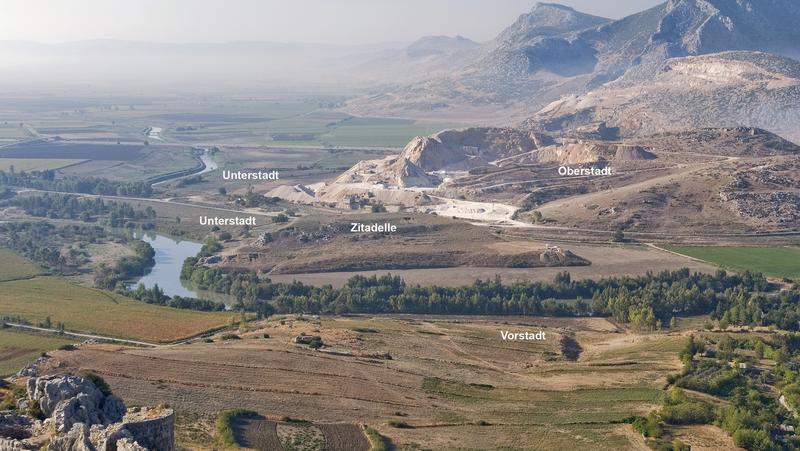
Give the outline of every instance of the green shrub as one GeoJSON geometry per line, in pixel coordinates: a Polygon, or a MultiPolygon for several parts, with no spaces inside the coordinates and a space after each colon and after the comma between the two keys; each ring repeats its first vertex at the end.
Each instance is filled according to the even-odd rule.
{"type": "Polygon", "coordinates": [[[239,340],[242,338],[238,335],[233,333],[225,333],[227,334],[223,334],[221,337],[222,340],[239,340]]]}
{"type": "Polygon", "coordinates": [[[12,388],[10,392],[6,394],[4,398],[0,402],[0,411],[7,410],[16,410],[17,400],[27,397],[27,392],[25,387],[19,386],[11,386],[12,388]]]}
{"type": "Polygon", "coordinates": [[[390,421],[386,424],[391,427],[402,429],[413,429],[413,426],[412,426],[405,422],[401,421],[390,421]]]}
{"type": "Polygon", "coordinates": [[[282,422],[291,423],[306,424],[310,423],[310,421],[302,419],[294,418],[287,416],[283,416],[281,419],[282,422]]]}
{"type": "Polygon", "coordinates": [[[44,413],[42,412],[40,404],[38,400],[32,400],[28,405],[27,415],[40,420],[44,420],[46,417],[44,413]]]}
{"type": "Polygon", "coordinates": [[[378,431],[364,424],[363,429],[365,434],[370,444],[370,451],[388,451],[390,448],[388,443],[386,439],[378,433],[378,431]]]}
{"type": "Polygon", "coordinates": [[[113,394],[109,386],[105,380],[100,376],[94,373],[90,372],[85,372],[80,375],[81,377],[92,382],[98,390],[106,396],[113,394]]]}
{"type": "Polygon", "coordinates": [[[655,412],[651,412],[647,417],[630,417],[622,421],[631,423],[634,429],[645,437],[652,438],[660,438],[663,434],[663,430],[660,424],[660,421],[655,412]]]}
{"type": "Polygon", "coordinates": [[[233,421],[237,418],[244,417],[253,417],[259,415],[256,412],[243,409],[234,409],[221,412],[220,413],[217,418],[216,425],[217,435],[216,440],[218,445],[222,447],[236,448],[240,447],[235,438],[232,425],[233,421]]]}
{"type": "Polygon", "coordinates": [[[736,445],[747,450],[764,451],[775,449],[771,438],[767,432],[763,430],[747,429],[743,428],[736,431],[733,435],[733,439],[736,445]]]}
{"type": "Polygon", "coordinates": [[[661,416],[664,422],[675,425],[682,425],[705,424],[711,423],[714,419],[714,414],[713,409],[709,405],[702,402],[685,402],[680,404],[664,406],[661,412],[661,416]]]}

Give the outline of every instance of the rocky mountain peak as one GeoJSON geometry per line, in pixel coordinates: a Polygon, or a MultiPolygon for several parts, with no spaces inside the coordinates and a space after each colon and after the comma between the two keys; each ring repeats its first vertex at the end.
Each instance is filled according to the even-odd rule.
{"type": "Polygon", "coordinates": [[[765,1],[743,0],[670,0],[666,6],[666,11],[651,39],[652,43],[666,45],[668,57],[712,53],[728,50],[758,50],[791,56],[797,56],[800,42],[800,32],[796,25],[800,19],[800,4],[793,0],[775,0],[765,1]]]}
{"type": "Polygon", "coordinates": [[[519,44],[534,37],[549,36],[576,31],[600,25],[609,22],[609,19],[582,13],[563,5],[548,3],[537,3],[529,13],[519,16],[516,22],[506,29],[495,39],[495,43],[502,43],[519,44]]]}

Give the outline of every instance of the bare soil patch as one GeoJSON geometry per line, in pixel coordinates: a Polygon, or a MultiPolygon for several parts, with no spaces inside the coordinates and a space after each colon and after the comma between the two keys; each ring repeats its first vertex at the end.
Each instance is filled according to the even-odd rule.
{"type": "Polygon", "coordinates": [[[277,423],[269,420],[262,416],[254,416],[250,417],[240,417],[234,420],[232,426],[235,440],[242,446],[248,448],[267,451],[281,449],[281,444],[277,434],[277,423]]]}
{"type": "Polygon", "coordinates": [[[23,348],[12,347],[8,348],[4,348],[0,349],[0,361],[9,360],[19,357],[25,356],[27,354],[35,351],[35,349],[29,349],[23,348]]]}
{"type": "Polygon", "coordinates": [[[322,431],[325,439],[325,451],[369,451],[370,445],[363,432],[359,426],[351,424],[319,424],[315,425],[322,431]]]}

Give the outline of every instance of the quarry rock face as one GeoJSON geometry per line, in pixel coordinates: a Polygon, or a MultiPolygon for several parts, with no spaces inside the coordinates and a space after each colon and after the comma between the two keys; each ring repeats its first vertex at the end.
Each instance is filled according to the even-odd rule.
{"type": "Polygon", "coordinates": [[[523,124],[527,128],[542,131],[580,131],[599,121],[622,137],[641,136],[668,131],[741,126],[759,127],[796,141],[800,140],[800,131],[797,126],[800,116],[800,62],[788,58],[760,52],[742,51],[667,59],[649,73],[632,71],[619,79],[584,95],[564,97],[545,107],[523,124]]]}
{"type": "Polygon", "coordinates": [[[548,137],[527,130],[512,128],[482,128],[479,127],[455,130],[446,130],[429,137],[416,137],[402,151],[401,156],[425,171],[452,170],[466,170],[487,164],[492,161],[531,151],[549,143],[548,137]]]}
{"type": "Polygon", "coordinates": [[[120,398],[112,394],[105,394],[90,380],[74,376],[46,376],[27,380],[28,398],[19,404],[28,408],[38,405],[45,421],[24,415],[7,412],[0,413],[0,451],[40,449],[44,437],[55,432],[49,439],[47,451],[104,451],[109,450],[126,451],[172,451],[174,447],[174,412],[167,408],[146,408],[128,411],[120,398]]]}

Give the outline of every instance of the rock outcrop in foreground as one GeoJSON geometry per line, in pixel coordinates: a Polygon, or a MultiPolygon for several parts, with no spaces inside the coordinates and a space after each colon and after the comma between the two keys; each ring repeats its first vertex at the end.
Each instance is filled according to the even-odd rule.
{"type": "Polygon", "coordinates": [[[45,449],[49,451],[172,451],[174,447],[174,412],[167,408],[148,408],[128,410],[122,400],[88,379],[75,376],[45,376],[29,379],[27,385],[27,397],[18,401],[16,411],[0,411],[0,451],[34,450],[45,449]]]}

